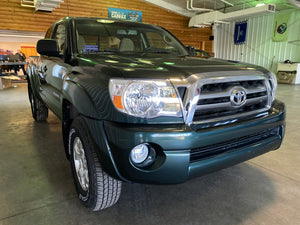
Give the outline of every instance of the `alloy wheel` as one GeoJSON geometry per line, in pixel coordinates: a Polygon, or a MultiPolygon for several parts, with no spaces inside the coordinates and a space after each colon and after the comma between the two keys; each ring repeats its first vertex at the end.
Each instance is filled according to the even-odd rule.
{"type": "Polygon", "coordinates": [[[73,151],[73,157],[75,169],[78,180],[81,187],[84,191],[87,191],[89,187],[89,180],[88,167],[84,149],[81,141],[79,137],[76,137],[74,140],[73,151]]]}

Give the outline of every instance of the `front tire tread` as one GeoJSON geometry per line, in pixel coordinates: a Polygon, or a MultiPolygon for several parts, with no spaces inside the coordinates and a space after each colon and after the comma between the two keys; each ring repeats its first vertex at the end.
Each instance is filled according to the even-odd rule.
{"type": "Polygon", "coordinates": [[[80,199],[84,205],[94,211],[102,210],[111,206],[115,204],[118,200],[121,192],[122,182],[112,177],[105,172],[102,168],[97,155],[94,149],[93,141],[92,141],[87,128],[84,121],[81,117],[77,117],[72,123],[69,136],[69,148],[72,170],[74,178],[74,182],[79,196],[84,196],[80,199]],[[74,137],[79,137],[83,145],[88,165],[90,185],[89,186],[88,194],[84,195],[85,193],[81,192],[80,184],[78,183],[78,179],[74,168],[73,151],[73,145],[72,141],[76,138],[74,137]]]}

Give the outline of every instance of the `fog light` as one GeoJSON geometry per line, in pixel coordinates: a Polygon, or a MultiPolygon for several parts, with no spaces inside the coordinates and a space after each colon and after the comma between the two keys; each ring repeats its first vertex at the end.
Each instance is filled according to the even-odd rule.
{"type": "Polygon", "coordinates": [[[131,150],[130,156],[133,163],[138,164],[142,163],[147,159],[149,154],[149,150],[148,145],[144,144],[139,144],[141,145],[138,145],[131,150]]]}
{"type": "Polygon", "coordinates": [[[131,150],[130,156],[130,160],[134,166],[141,168],[145,168],[153,164],[156,159],[156,157],[157,155],[155,150],[154,147],[147,143],[143,144],[138,145],[131,150]]]}

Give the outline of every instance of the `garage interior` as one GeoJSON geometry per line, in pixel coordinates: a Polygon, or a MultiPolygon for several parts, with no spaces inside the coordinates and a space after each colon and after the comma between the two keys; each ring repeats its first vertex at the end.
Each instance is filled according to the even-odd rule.
{"type": "Polygon", "coordinates": [[[27,84],[21,71],[14,75],[11,71],[1,77],[0,98],[0,147],[2,155],[0,162],[0,225],[59,224],[214,224],[273,225],[300,224],[300,172],[299,133],[300,87],[298,81],[300,74],[300,5],[298,0],[251,1],[231,0],[120,0],[104,1],[92,0],[83,3],[78,0],[46,0],[42,1],[28,0],[7,0],[2,3],[0,18],[0,50],[5,54],[9,51],[14,53],[20,48],[28,57],[37,56],[35,49],[36,42],[43,37],[49,26],[57,20],[65,16],[108,17],[108,7],[143,11],[143,22],[159,25],[169,30],[185,45],[191,45],[208,53],[212,57],[228,60],[244,62],[261,66],[277,74],[279,81],[276,97],[285,103],[287,110],[285,138],[280,149],[266,154],[229,168],[190,180],[185,183],[176,185],[150,185],[130,183],[124,183],[121,197],[117,204],[101,212],[93,212],[85,208],[78,200],[73,181],[69,162],[65,158],[60,121],[51,112],[46,122],[42,123],[35,122],[32,117],[27,91],[27,84]],[[289,35],[287,41],[277,42],[272,41],[272,35],[274,16],[290,12],[289,35]],[[235,44],[233,40],[235,22],[248,21],[247,36],[244,44],[235,44]],[[294,68],[282,71],[277,68],[285,65],[285,60],[289,60],[288,66],[294,68]],[[255,7],[259,3],[265,3],[264,8],[255,7]],[[3,77],[17,77],[8,80],[3,77]],[[292,75],[294,79],[285,79],[292,75]]]}

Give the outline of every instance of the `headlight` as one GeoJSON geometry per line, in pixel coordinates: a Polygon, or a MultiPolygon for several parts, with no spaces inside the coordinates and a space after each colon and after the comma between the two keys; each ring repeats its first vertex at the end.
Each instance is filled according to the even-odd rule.
{"type": "Polygon", "coordinates": [[[178,98],[174,88],[169,81],[163,80],[145,81],[147,80],[135,80],[115,79],[111,79],[109,86],[110,95],[115,107],[120,111],[136,117],[147,118],[152,118],[160,116],[169,116],[180,117],[182,116],[180,99],[178,98]]]}
{"type": "Polygon", "coordinates": [[[275,74],[271,72],[269,74],[269,80],[271,89],[272,101],[273,102],[275,100],[277,87],[277,79],[275,74]]]}

